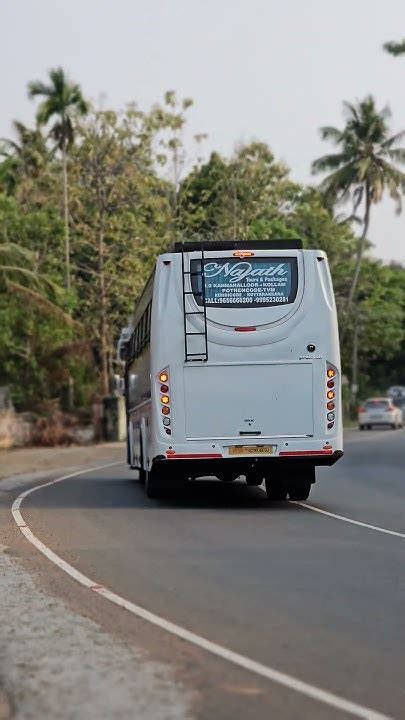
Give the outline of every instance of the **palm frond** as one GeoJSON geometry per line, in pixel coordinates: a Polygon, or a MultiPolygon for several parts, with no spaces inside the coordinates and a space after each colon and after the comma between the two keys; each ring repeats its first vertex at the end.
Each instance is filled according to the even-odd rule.
{"type": "Polygon", "coordinates": [[[350,118],[352,118],[359,122],[359,117],[358,110],[355,105],[347,101],[343,102],[344,111],[345,115],[350,118]]]}
{"type": "Polygon", "coordinates": [[[389,149],[398,142],[402,141],[405,137],[405,130],[397,133],[392,136],[383,142],[382,141],[381,146],[382,150],[389,149]]]}
{"type": "Polygon", "coordinates": [[[389,159],[399,163],[405,163],[405,148],[397,148],[387,151],[385,154],[389,159]]]}
{"type": "Polygon", "coordinates": [[[403,41],[397,42],[386,42],[383,46],[384,50],[393,56],[399,56],[405,54],[405,39],[401,40],[403,41]]]}
{"type": "Polygon", "coordinates": [[[312,174],[315,174],[338,168],[343,165],[346,159],[344,153],[338,153],[334,154],[328,154],[321,157],[314,161],[311,166],[311,170],[312,174]]]}
{"type": "Polygon", "coordinates": [[[335,144],[339,144],[342,140],[342,131],[335,127],[331,126],[324,126],[319,129],[319,132],[323,140],[331,140],[335,142],[335,144]]]}
{"type": "Polygon", "coordinates": [[[32,253],[26,248],[22,247],[22,246],[12,242],[2,242],[0,245],[0,259],[2,257],[6,259],[6,262],[14,262],[20,260],[30,262],[32,261],[32,253]]]}
{"type": "Polygon", "coordinates": [[[53,91],[52,87],[40,81],[32,81],[28,84],[27,89],[29,98],[33,98],[37,96],[42,96],[47,97],[51,96],[53,91]]]}
{"type": "Polygon", "coordinates": [[[321,183],[318,190],[329,200],[337,204],[344,202],[349,198],[350,190],[353,184],[355,176],[355,169],[352,163],[348,163],[326,177],[321,183]]]}
{"type": "Polygon", "coordinates": [[[40,293],[34,290],[9,279],[6,279],[6,286],[9,291],[15,294],[20,295],[23,299],[28,300],[47,313],[62,320],[67,325],[71,327],[78,327],[78,325],[71,317],[71,316],[40,293]]]}

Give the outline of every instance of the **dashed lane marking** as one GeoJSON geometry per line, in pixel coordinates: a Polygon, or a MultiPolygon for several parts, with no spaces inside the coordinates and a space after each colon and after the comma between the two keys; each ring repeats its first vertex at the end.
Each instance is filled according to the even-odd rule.
{"type": "Polygon", "coordinates": [[[32,493],[68,479],[118,465],[125,464],[116,462],[75,472],[61,477],[44,484],[28,489],[16,498],[12,506],[12,515],[17,525],[27,540],[39,550],[43,555],[77,582],[118,606],[175,636],[216,656],[248,671],[294,691],[323,704],[364,720],[393,720],[387,716],[306,682],[249,658],[211,641],[183,627],[161,617],[111,591],[83,574],[56,554],[36,537],[25,522],[20,510],[23,500],[32,493]]]}

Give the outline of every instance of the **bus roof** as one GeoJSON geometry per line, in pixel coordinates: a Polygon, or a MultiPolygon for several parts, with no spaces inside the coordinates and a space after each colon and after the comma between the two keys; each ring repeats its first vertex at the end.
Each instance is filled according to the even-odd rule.
{"type": "Polygon", "coordinates": [[[210,241],[188,241],[175,243],[169,252],[188,252],[205,250],[206,251],[223,251],[244,249],[255,250],[298,250],[303,248],[302,240],[297,237],[292,239],[280,239],[264,240],[242,241],[235,240],[227,241],[218,240],[210,241]]]}

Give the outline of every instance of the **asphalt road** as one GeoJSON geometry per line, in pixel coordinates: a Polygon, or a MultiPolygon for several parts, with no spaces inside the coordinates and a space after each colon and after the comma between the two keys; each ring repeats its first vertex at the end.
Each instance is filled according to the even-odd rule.
{"type": "MultiPolygon", "coordinates": [[[[40,490],[27,498],[22,507],[24,519],[39,538],[80,571],[125,598],[210,640],[270,667],[394,718],[405,718],[405,539],[348,523],[290,503],[270,503],[262,490],[241,484],[199,481],[169,500],[148,500],[134,474],[123,465],[80,476],[40,490]]],[[[197,697],[193,717],[206,720],[268,719],[287,720],[348,718],[353,716],[206,654],[189,650],[183,640],[173,639],[168,649],[165,632],[134,621],[124,610],[111,606],[106,622],[114,633],[115,625],[128,626],[128,642],[139,630],[152,656],[165,655],[197,697]]],[[[307,503],[329,512],[405,534],[405,431],[376,431],[361,433],[354,431],[346,437],[345,456],[334,468],[318,469],[318,480],[307,503]]],[[[63,581],[68,589],[74,582],[66,576],[63,581]]]]}

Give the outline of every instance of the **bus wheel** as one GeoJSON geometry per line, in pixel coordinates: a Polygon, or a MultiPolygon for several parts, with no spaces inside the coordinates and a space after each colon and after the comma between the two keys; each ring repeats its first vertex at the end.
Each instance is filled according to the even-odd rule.
{"type": "Polygon", "coordinates": [[[154,468],[150,470],[145,472],[145,483],[146,493],[149,498],[158,498],[162,497],[163,492],[163,488],[160,475],[154,468]]]}
{"type": "Polygon", "coordinates": [[[139,476],[139,483],[143,485],[145,484],[146,480],[146,471],[143,466],[144,465],[143,460],[142,439],[141,437],[141,451],[140,455],[139,476]]]}
{"type": "Polygon", "coordinates": [[[311,483],[305,483],[294,486],[294,485],[290,487],[288,492],[290,500],[295,501],[302,501],[307,500],[310,494],[311,483]]]}
{"type": "Polygon", "coordinates": [[[274,501],[285,501],[287,498],[287,490],[283,483],[279,481],[275,481],[270,478],[266,478],[265,481],[266,491],[268,499],[274,501]]]}
{"type": "Polygon", "coordinates": [[[251,471],[246,472],[246,484],[249,486],[259,486],[262,484],[263,480],[263,473],[259,472],[255,470],[251,470],[251,471]]]}

